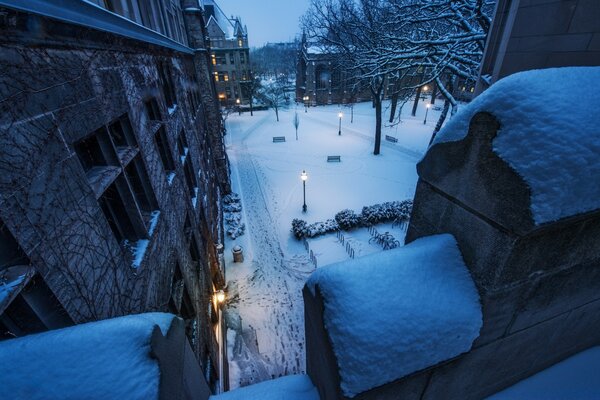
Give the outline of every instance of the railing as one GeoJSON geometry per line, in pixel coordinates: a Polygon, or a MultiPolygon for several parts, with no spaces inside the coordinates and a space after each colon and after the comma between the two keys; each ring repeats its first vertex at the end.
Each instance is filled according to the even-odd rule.
{"type": "Polygon", "coordinates": [[[353,259],[355,258],[355,252],[350,243],[346,241],[344,235],[339,229],[336,233],[337,237],[341,244],[346,246],[345,247],[346,251],[349,257],[353,259]]]}
{"type": "Polygon", "coordinates": [[[394,236],[388,232],[382,234],[377,231],[373,226],[369,226],[369,233],[373,236],[369,239],[369,243],[375,242],[381,246],[385,250],[393,249],[400,246],[400,242],[394,238],[394,236]]]}

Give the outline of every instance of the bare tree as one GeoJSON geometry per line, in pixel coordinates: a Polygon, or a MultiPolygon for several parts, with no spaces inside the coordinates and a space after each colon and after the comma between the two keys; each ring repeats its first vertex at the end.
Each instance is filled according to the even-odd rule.
{"type": "Polygon", "coordinates": [[[298,128],[300,124],[300,120],[297,112],[296,111],[294,116],[293,123],[293,124],[295,128],[296,136],[296,140],[298,140],[298,128]]]}
{"type": "Polygon", "coordinates": [[[258,98],[264,102],[268,106],[274,109],[276,116],[277,121],[279,122],[279,109],[285,106],[289,102],[289,98],[287,97],[285,89],[286,87],[286,82],[281,80],[272,79],[263,82],[261,88],[257,94],[258,98]]]}
{"type": "Polygon", "coordinates": [[[261,87],[261,83],[260,79],[255,76],[253,76],[248,80],[240,83],[241,89],[244,97],[248,99],[250,108],[250,115],[253,116],[253,103],[261,87]]]}
{"type": "Polygon", "coordinates": [[[401,93],[416,91],[419,97],[421,87],[428,83],[435,82],[440,91],[452,107],[452,113],[456,112],[457,103],[448,87],[456,78],[473,79],[477,75],[494,2],[486,0],[433,0],[427,1],[399,0],[312,0],[310,8],[302,20],[303,28],[311,39],[319,44],[359,79],[368,86],[371,92],[376,114],[375,141],[374,154],[379,154],[381,137],[381,103],[384,90],[389,83],[394,83],[394,92],[401,93]]]}

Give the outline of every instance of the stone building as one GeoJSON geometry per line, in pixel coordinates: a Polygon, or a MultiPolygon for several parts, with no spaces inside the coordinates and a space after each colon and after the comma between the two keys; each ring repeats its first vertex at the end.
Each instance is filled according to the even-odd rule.
{"type": "Polygon", "coordinates": [[[334,57],[319,47],[311,45],[304,36],[300,44],[296,73],[296,101],[311,106],[330,104],[342,104],[366,101],[372,97],[367,89],[358,89],[353,86],[353,81],[348,75],[347,71],[339,65],[334,57]]]}
{"type": "Polygon", "coordinates": [[[218,98],[221,105],[247,104],[249,99],[244,92],[244,84],[252,80],[252,72],[250,66],[248,36],[246,27],[242,25],[240,18],[228,17],[214,0],[203,0],[203,6],[207,32],[210,43],[210,52],[211,60],[218,98]]]}
{"type": "Polygon", "coordinates": [[[221,121],[205,38],[203,14],[196,1],[95,1],[64,0],[59,5],[49,2],[2,0],[0,4],[0,279],[0,340],[80,323],[147,311],[169,311],[184,318],[189,343],[213,391],[228,387],[223,323],[216,293],[224,287],[223,240],[221,197],[230,190],[227,159],[224,150],[221,121]]]}
{"type": "Polygon", "coordinates": [[[565,1],[545,0],[534,1],[526,0],[498,0],[492,24],[488,36],[480,73],[480,78],[476,84],[475,93],[480,93],[498,80],[515,72],[543,68],[570,66],[589,66],[600,65],[600,25],[598,21],[600,13],[600,2],[593,0],[569,0],[565,1]]]}

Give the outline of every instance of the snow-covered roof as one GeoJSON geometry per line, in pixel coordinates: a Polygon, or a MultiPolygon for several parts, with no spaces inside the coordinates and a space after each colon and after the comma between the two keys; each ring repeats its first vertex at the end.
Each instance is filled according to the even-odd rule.
{"type": "Polygon", "coordinates": [[[150,356],[151,346],[151,338],[154,327],[158,325],[165,336],[174,317],[170,314],[160,313],[147,313],[94,322],[4,341],[0,342],[0,398],[7,399],[158,399],[160,374],[158,361],[150,356]]]}
{"type": "Polygon", "coordinates": [[[439,133],[434,144],[461,140],[466,136],[471,118],[478,112],[485,111],[494,115],[499,121],[501,126],[493,143],[493,151],[513,168],[524,180],[531,190],[531,210],[536,225],[583,213],[600,209],[600,127],[600,67],[566,67],[522,72],[511,75],[497,82],[453,117],[439,133]]]}
{"type": "Polygon", "coordinates": [[[75,0],[48,1],[43,0],[0,0],[0,6],[6,7],[47,17],[73,24],[87,27],[156,45],[169,48],[178,51],[189,54],[193,53],[192,49],[157,32],[136,23],[126,18],[87,1],[75,0]]]}
{"type": "Polygon", "coordinates": [[[223,393],[219,395],[211,396],[209,400],[246,400],[250,399],[271,400],[319,400],[319,396],[317,390],[313,385],[310,379],[307,375],[293,375],[281,377],[276,379],[255,384],[223,393]]]}
{"type": "Polygon", "coordinates": [[[211,0],[203,0],[203,7],[212,6],[213,13],[211,14],[207,23],[207,27],[212,24],[218,26],[225,36],[226,39],[230,39],[234,38],[239,34],[246,34],[237,19],[229,19],[226,15],[215,1],[211,0]]]}
{"type": "Polygon", "coordinates": [[[342,392],[350,397],[451,358],[469,350],[482,325],[482,316],[478,293],[452,235],[445,234],[418,239],[407,246],[320,268],[309,278],[307,285],[314,292],[317,285],[324,300],[324,322],[338,362],[342,392]]]}

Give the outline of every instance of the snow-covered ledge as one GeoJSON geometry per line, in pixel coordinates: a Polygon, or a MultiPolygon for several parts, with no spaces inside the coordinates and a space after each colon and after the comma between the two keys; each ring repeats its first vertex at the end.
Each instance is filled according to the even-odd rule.
{"type": "Polygon", "coordinates": [[[391,382],[469,351],[482,325],[482,316],[478,293],[452,235],[437,235],[417,240],[404,247],[324,267],[316,271],[309,279],[305,290],[307,351],[307,369],[323,398],[353,397],[374,388],[391,382]],[[318,309],[314,313],[315,299],[322,300],[322,317],[318,309]],[[330,385],[337,380],[339,373],[339,390],[330,385]],[[325,330],[318,331],[324,325],[325,330]]]}
{"type": "Polygon", "coordinates": [[[4,341],[0,342],[0,399],[145,399],[206,400],[211,393],[185,336],[185,323],[174,315],[163,313],[146,313],[93,322],[4,341]]]}

